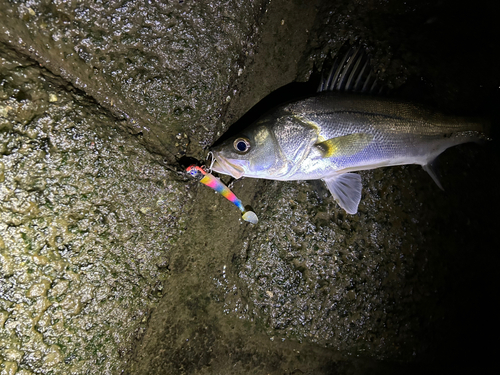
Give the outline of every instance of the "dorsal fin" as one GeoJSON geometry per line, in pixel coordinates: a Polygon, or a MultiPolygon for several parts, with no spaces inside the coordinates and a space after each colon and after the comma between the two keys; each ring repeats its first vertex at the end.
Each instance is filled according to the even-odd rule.
{"type": "Polygon", "coordinates": [[[360,46],[350,46],[347,42],[339,51],[334,58],[331,67],[327,76],[323,75],[322,76],[317,92],[331,91],[348,92],[356,92],[370,94],[379,94],[384,91],[384,87],[377,79],[370,65],[370,59],[365,50],[360,46]]]}

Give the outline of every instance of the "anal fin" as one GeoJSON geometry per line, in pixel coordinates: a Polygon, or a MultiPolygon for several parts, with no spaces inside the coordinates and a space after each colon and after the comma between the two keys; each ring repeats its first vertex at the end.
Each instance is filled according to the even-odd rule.
{"type": "Polygon", "coordinates": [[[323,179],[334,198],[345,211],[350,214],[356,214],[361,197],[362,184],[360,175],[353,173],[346,173],[333,177],[325,178],[323,179]]]}
{"type": "Polygon", "coordinates": [[[444,189],[441,183],[439,174],[437,171],[437,158],[432,161],[422,166],[424,170],[428,173],[440,189],[444,191],[444,189]]]}

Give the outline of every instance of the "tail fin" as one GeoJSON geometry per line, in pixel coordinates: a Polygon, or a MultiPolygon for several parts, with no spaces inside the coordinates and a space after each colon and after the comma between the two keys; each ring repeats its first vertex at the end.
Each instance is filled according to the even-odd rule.
{"type": "Polygon", "coordinates": [[[466,131],[460,132],[459,135],[468,135],[471,139],[471,141],[478,143],[484,143],[493,140],[490,136],[491,132],[491,121],[486,118],[473,118],[469,123],[469,129],[466,131]]]}

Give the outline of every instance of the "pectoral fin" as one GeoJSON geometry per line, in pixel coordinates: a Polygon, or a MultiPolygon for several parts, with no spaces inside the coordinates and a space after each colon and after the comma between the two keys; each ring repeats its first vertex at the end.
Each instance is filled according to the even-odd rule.
{"type": "Polygon", "coordinates": [[[373,135],[366,133],[357,133],[329,139],[320,143],[317,143],[315,146],[320,149],[324,157],[326,158],[334,156],[336,157],[343,156],[350,156],[355,154],[363,150],[371,143],[373,139],[373,135]]]}
{"type": "Polygon", "coordinates": [[[334,198],[338,203],[347,213],[352,214],[357,213],[358,207],[361,197],[361,193],[362,187],[361,178],[358,174],[350,173],[346,173],[341,175],[323,179],[334,198]]]}

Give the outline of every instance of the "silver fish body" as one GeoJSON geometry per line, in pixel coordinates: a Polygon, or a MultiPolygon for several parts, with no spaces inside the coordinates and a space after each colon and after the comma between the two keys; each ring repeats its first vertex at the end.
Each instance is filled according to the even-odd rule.
{"type": "Polygon", "coordinates": [[[323,179],[338,203],[349,213],[356,213],[361,196],[361,177],[351,172],[389,166],[408,164],[421,164],[441,188],[441,186],[431,166],[436,157],[449,147],[463,143],[486,139],[484,122],[461,117],[449,116],[412,103],[376,97],[326,92],[276,108],[239,134],[211,150],[215,160],[213,170],[236,178],[249,177],[277,180],[302,180],[323,179]]]}

